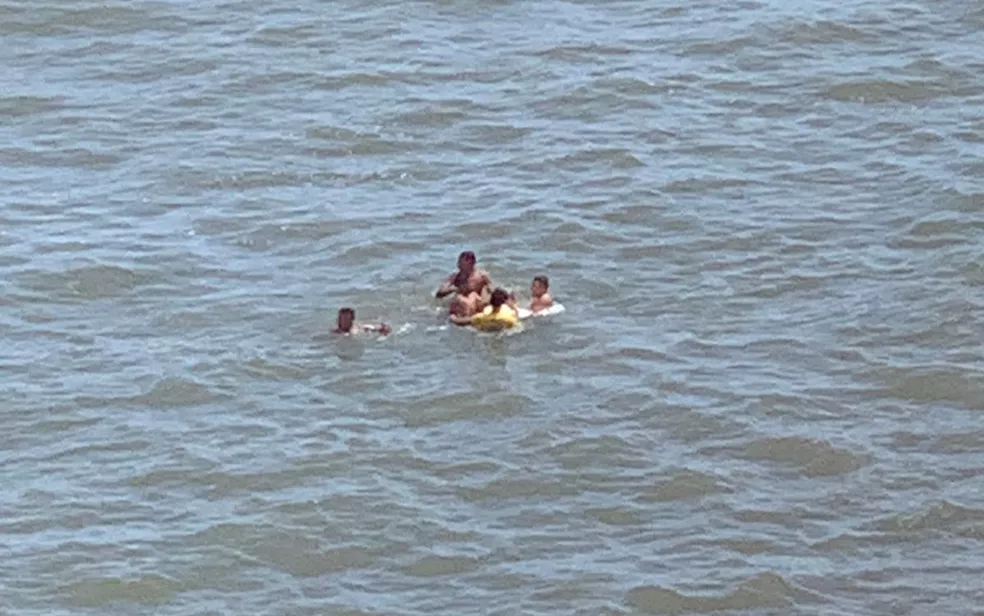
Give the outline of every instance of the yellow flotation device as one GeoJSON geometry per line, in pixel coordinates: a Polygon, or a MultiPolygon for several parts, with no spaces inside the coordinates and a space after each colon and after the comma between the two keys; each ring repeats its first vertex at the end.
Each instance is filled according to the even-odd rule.
{"type": "Polygon", "coordinates": [[[506,305],[502,305],[497,312],[493,313],[493,306],[486,307],[480,314],[474,315],[471,319],[471,325],[476,329],[480,331],[493,332],[505,330],[515,326],[519,321],[519,316],[512,308],[506,305]]]}

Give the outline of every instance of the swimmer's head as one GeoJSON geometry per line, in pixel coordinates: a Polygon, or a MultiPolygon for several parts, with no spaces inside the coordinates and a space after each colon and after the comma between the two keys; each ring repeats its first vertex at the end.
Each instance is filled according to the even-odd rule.
{"type": "Polygon", "coordinates": [[[477,261],[475,253],[471,251],[462,251],[458,258],[458,267],[460,271],[470,273],[474,268],[477,261]]]}
{"type": "Polygon", "coordinates": [[[337,324],[338,330],[344,332],[349,332],[353,326],[355,318],[355,312],[353,308],[345,307],[338,310],[337,324]]]}
{"type": "Polygon", "coordinates": [[[545,275],[538,275],[533,278],[531,286],[531,292],[534,297],[539,297],[548,291],[549,287],[549,278],[545,275]]]}
{"type": "Polygon", "coordinates": [[[491,293],[490,303],[494,310],[497,310],[509,300],[509,293],[505,290],[501,288],[497,288],[491,293]]]}

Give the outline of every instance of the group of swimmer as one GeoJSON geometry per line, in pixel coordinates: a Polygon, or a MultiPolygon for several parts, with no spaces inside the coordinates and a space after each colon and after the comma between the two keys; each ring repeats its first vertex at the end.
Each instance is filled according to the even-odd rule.
{"type": "MultiPolygon", "coordinates": [[[[473,251],[464,251],[458,256],[457,271],[450,275],[434,294],[437,299],[453,296],[448,308],[449,322],[459,326],[470,326],[487,331],[494,331],[511,328],[519,321],[519,308],[515,294],[494,286],[488,273],[477,268],[477,258],[473,251]]],[[[338,311],[337,326],[333,333],[346,334],[375,332],[387,336],[392,330],[388,324],[363,324],[356,322],[354,308],[344,307],[338,311]]],[[[532,314],[539,314],[555,304],[549,293],[549,278],[544,275],[538,275],[533,278],[530,289],[531,295],[529,309],[532,314]]]]}

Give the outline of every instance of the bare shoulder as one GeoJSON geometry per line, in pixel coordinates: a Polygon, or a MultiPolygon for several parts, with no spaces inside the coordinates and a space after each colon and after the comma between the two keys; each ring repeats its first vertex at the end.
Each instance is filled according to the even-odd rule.
{"type": "Polygon", "coordinates": [[[530,310],[535,313],[539,312],[551,307],[553,305],[553,301],[549,294],[546,293],[541,296],[532,300],[530,306],[530,310]]]}

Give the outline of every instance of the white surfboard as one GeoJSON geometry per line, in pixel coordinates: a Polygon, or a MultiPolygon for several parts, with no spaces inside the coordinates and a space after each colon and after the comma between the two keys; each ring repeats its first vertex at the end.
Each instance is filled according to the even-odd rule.
{"type": "Polygon", "coordinates": [[[552,316],[564,312],[565,308],[562,304],[555,302],[548,308],[535,314],[527,308],[523,307],[518,307],[518,315],[521,320],[527,319],[533,317],[552,316]]]}

